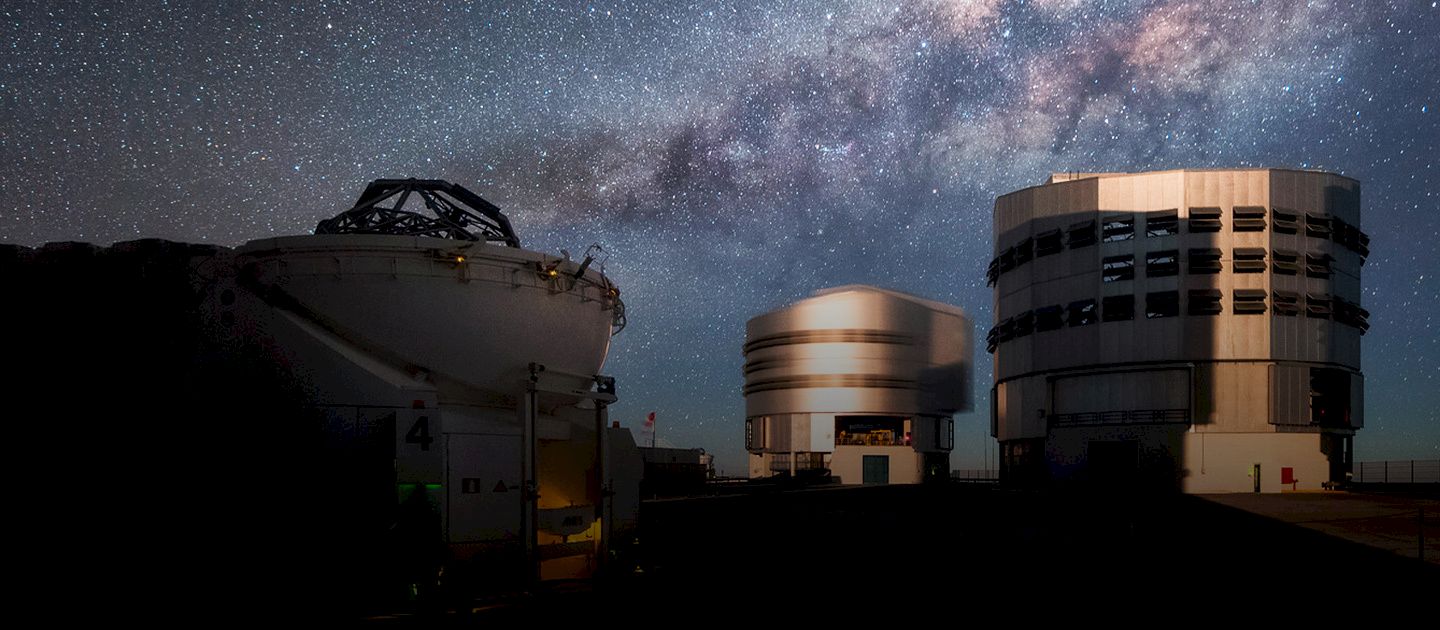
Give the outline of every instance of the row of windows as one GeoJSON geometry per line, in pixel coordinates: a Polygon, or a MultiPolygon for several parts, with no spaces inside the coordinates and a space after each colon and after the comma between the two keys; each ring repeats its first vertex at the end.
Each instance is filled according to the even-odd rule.
{"type": "MultiPolygon", "coordinates": [[[[1329,278],[1333,272],[1332,267],[1333,257],[1322,253],[1307,253],[1303,255],[1303,269],[1300,253],[1289,250],[1275,250],[1271,256],[1274,273],[1280,275],[1297,275],[1301,273],[1308,277],[1329,278]]],[[[1151,278],[1177,276],[1180,272],[1179,249],[1148,252],[1144,259],[1146,276],[1151,278]]],[[[1215,248],[1190,248],[1188,252],[1188,274],[1216,274],[1223,270],[1222,250],[1215,248]]],[[[1136,257],[1132,254],[1103,257],[1101,266],[1103,282],[1133,280],[1135,276],[1136,257]]],[[[1264,273],[1267,269],[1267,251],[1262,248],[1233,248],[1232,264],[1234,273],[1264,273]]]]}
{"type": "MultiPolygon", "coordinates": [[[[1067,306],[1055,305],[1038,308],[998,322],[987,334],[987,350],[993,353],[998,344],[1035,333],[1088,325],[1100,322],[1131,321],[1137,317],[1135,294],[1125,294],[1071,302],[1067,306]]],[[[1358,305],[1326,294],[1300,294],[1287,291],[1273,291],[1267,306],[1265,289],[1234,289],[1230,308],[1236,315],[1264,315],[1269,309],[1275,316],[1299,316],[1302,312],[1309,318],[1330,319],[1359,329],[1362,334],[1369,329],[1369,312],[1358,305]]],[[[1143,314],[1146,320],[1180,316],[1180,292],[1172,290],[1145,293],[1143,314]]],[[[1223,313],[1223,293],[1217,289],[1193,289],[1188,291],[1186,314],[1190,316],[1207,316],[1223,313]]]]}
{"type": "MultiPolygon", "coordinates": [[[[987,285],[994,286],[1000,275],[1038,258],[1061,253],[1067,240],[1071,249],[1087,247],[1099,242],[1119,242],[1133,239],[1135,235],[1135,214],[1104,217],[1097,230],[1097,220],[1074,223],[1067,230],[1054,229],[1039,233],[1006,250],[990,262],[987,271],[987,285]]],[[[1332,240],[1364,257],[1368,255],[1369,236],[1337,217],[1313,213],[1304,214],[1303,228],[1307,236],[1332,240]]],[[[1146,237],[1161,237],[1180,233],[1177,209],[1146,213],[1144,231],[1146,237]]],[[[1232,230],[1236,232],[1264,231],[1266,224],[1266,209],[1261,206],[1236,206],[1233,210],[1232,230]]],[[[1223,209],[1213,208],[1190,208],[1188,226],[1191,233],[1219,232],[1223,209]]],[[[1297,234],[1301,228],[1300,213],[1277,208],[1270,214],[1271,228],[1276,233],[1297,234]]]]}

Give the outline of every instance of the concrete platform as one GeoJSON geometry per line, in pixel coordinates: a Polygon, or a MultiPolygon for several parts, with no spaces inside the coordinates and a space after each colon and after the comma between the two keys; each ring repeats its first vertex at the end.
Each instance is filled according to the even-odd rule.
{"type": "MultiPolygon", "coordinates": [[[[965,483],[934,486],[842,487],[644,501],[637,570],[577,591],[538,590],[527,598],[443,618],[458,627],[587,624],[598,618],[625,619],[626,625],[640,627],[739,619],[731,628],[759,624],[852,627],[864,619],[910,620],[937,619],[949,624],[996,615],[1073,624],[1082,619],[1176,621],[1216,616],[1228,622],[1270,612],[1329,620],[1343,610],[1383,610],[1388,619],[1418,618],[1432,613],[1431,597],[1440,590],[1440,567],[1307,527],[1302,521],[1332,520],[1340,514],[1387,523],[1383,516],[1409,510],[1407,499],[1286,495],[1229,495],[1219,500],[1179,494],[1073,494],[1017,492],[965,483]],[[1276,504],[1294,523],[1221,502],[1276,504]]],[[[435,625],[413,616],[370,617],[371,624],[410,627],[435,625]]]]}
{"type": "Polygon", "coordinates": [[[1309,493],[1302,492],[1274,494],[1223,494],[1201,495],[1204,499],[1226,506],[1410,558],[1419,558],[1420,511],[1424,511],[1424,560],[1440,566],[1440,499],[1413,496],[1335,492],[1309,493]]]}

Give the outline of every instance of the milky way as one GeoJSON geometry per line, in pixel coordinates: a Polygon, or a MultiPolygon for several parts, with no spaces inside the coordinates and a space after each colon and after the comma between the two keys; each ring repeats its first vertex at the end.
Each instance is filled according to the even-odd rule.
{"type": "MultiPolygon", "coordinates": [[[[974,317],[980,339],[992,316],[983,274],[990,252],[989,216],[995,195],[1038,183],[1051,171],[1145,170],[1192,167],[1265,166],[1326,169],[1364,183],[1364,228],[1374,239],[1363,282],[1374,329],[1364,339],[1367,421],[1356,448],[1359,459],[1440,458],[1440,348],[1436,291],[1440,267],[1440,10],[1434,2],[939,0],[926,2],[516,3],[302,3],[301,7],[240,3],[5,3],[0,19],[0,239],[30,245],[56,240],[114,241],[149,236],[233,244],[264,236],[303,233],[348,206],[370,178],[439,177],[463,184],[505,208],[529,249],[580,251],[595,241],[611,253],[605,269],[625,290],[631,326],[616,339],[606,369],[620,380],[616,417],[631,425],[653,409],[664,441],[715,451],[726,473],[743,472],[740,351],[745,320],[823,287],[854,282],[877,284],[960,305],[974,317]]],[[[980,468],[987,449],[989,357],[979,353],[975,410],[958,421],[955,467],[980,468]]]]}

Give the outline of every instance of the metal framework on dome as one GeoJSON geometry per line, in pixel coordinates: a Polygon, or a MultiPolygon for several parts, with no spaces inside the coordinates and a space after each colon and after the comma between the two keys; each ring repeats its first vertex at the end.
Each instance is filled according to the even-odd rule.
{"type": "Polygon", "coordinates": [[[319,221],[315,234],[380,234],[410,236],[423,236],[470,241],[499,242],[511,247],[520,247],[520,242],[508,219],[498,207],[463,187],[443,180],[411,179],[376,179],[369,184],[354,207],[330,219],[319,221]],[[402,209],[412,194],[421,198],[428,209],[435,214],[434,218],[402,209]],[[387,208],[378,205],[394,197],[394,204],[387,208]]]}

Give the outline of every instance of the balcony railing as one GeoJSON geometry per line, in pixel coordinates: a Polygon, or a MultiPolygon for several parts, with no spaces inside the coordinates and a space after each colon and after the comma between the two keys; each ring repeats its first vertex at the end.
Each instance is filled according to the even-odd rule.
{"type": "MultiPolygon", "coordinates": [[[[821,470],[826,468],[825,453],[794,453],[795,465],[793,469],[797,471],[808,470],[821,470]]],[[[770,461],[770,472],[789,472],[791,468],[791,454],[787,453],[773,454],[770,461]]]]}
{"type": "Polygon", "coordinates": [[[843,433],[837,436],[836,445],[867,446],[903,446],[907,445],[904,437],[893,431],[883,430],[879,431],[848,433],[843,433]]]}

